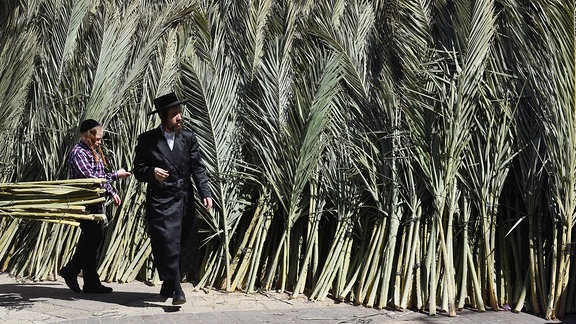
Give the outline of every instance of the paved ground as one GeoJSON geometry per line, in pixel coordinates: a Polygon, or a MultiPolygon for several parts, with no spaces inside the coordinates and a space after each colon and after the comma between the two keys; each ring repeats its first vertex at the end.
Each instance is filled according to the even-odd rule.
{"type": "Polygon", "coordinates": [[[457,317],[449,317],[443,314],[432,316],[416,312],[398,312],[355,306],[345,303],[336,303],[331,300],[312,302],[304,298],[289,299],[286,294],[276,293],[261,294],[225,293],[214,290],[195,290],[191,284],[183,284],[188,302],[181,306],[171,306],[171,299],[166,300],[158,295],[159,287],[150,286],[138,281],[124,284],[114,283],[106,284],[114,288],[114,293],[102,295],[75,293],[68,289],[61,278],[56,281],[35,282],[16,279],[5,273],[0,273],[0,323],[123,323],[356,323],[360,324],[373,323],[397,324],[402,323],[505,323],[513,324],[560,323],[576,323],[576,316],[571,316],[562,321],[547,321],[539,317],[524,313],[517,314],[505,311],[477,313],[470,310],[462,310],[457,317]]]}

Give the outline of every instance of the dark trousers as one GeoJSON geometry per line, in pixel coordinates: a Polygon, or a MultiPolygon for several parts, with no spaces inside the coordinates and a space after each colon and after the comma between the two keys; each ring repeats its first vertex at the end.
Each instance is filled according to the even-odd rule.
{"type": "Polygon", "coordinates": [[[104,236],[104,228],[102,222],[92,221],[81,221],[80,223],[81,233],[75,252],[72,258],[65,267],[69,273],[78,275],[82,269],[84,282],[84,286],[93,286],[101,284],[97,270],[97,264],[100,250],[104,236]]]}
{"type": "Polygon", "coordinates": [[[195,215],[188,215],[188,217],[184,217],[183,221],[181,243],[181,248],[180,273],[186,276],[187,282],[198,281],[199,279],[198,273],[199,267],[199,240],[198,221],[195,215]]]}

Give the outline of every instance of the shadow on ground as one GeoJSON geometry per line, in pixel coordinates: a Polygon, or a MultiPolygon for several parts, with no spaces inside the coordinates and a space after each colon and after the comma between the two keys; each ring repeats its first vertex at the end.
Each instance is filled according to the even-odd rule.
{"type": "Polygon", "coordinates": [[[36,284],[22,284],[18,283],[12,284],[5,284],[0,287],[0,306],[10,310],[22,310],[33,307],[34,303],[47,298],[64,301],[89,300],[132,307],[158,307],[164,309],[165,312],[175,312],[180,310],[180,306],[173,306],[156,304],[165,302],[168,299],[157,294],[137,292],[119,292],[115,291],[109,294],[96,294],[76,293],[61,284],[44,282],[40,285],[36,284]]]}

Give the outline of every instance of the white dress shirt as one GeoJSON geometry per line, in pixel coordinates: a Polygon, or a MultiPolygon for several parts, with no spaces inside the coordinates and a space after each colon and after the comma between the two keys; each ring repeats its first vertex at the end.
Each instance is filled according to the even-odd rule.
{"type": "Polygon", "coordinates": [[[163,133],[165,138],[166,138],[168,144],[170,148],[170,150],[173,150],[175,135],[175,133],[174,132],[170,132],[164,131],[163,133]]]}

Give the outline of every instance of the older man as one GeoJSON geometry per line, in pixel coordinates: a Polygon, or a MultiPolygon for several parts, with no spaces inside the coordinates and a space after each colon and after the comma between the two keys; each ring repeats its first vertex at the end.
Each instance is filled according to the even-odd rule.
{"type": "Polygon", "coordinates": [[[180,269],[182,225],[184,217],[194,217],[193,211],[192,178],[206,208],[210,210],[212,203],[206,168],[202,161],[199,145],[195,134],[191,131],[182,129],[181,105],[187,101],[179,101],[174,93],[169,93],[154,100],[155,110],[149,114],[158,113],[161,121],[161,125],[140,135],[135,151],[134,174],[138,181],[147,183],[146,200],[146,219],[148,223],[153,255],[160,278],[163,282],[160,293],[164,297],[173,298],[172,304],[177,305],[185,303],[186,299],[180,283],[181,278],[180,269]]]}

